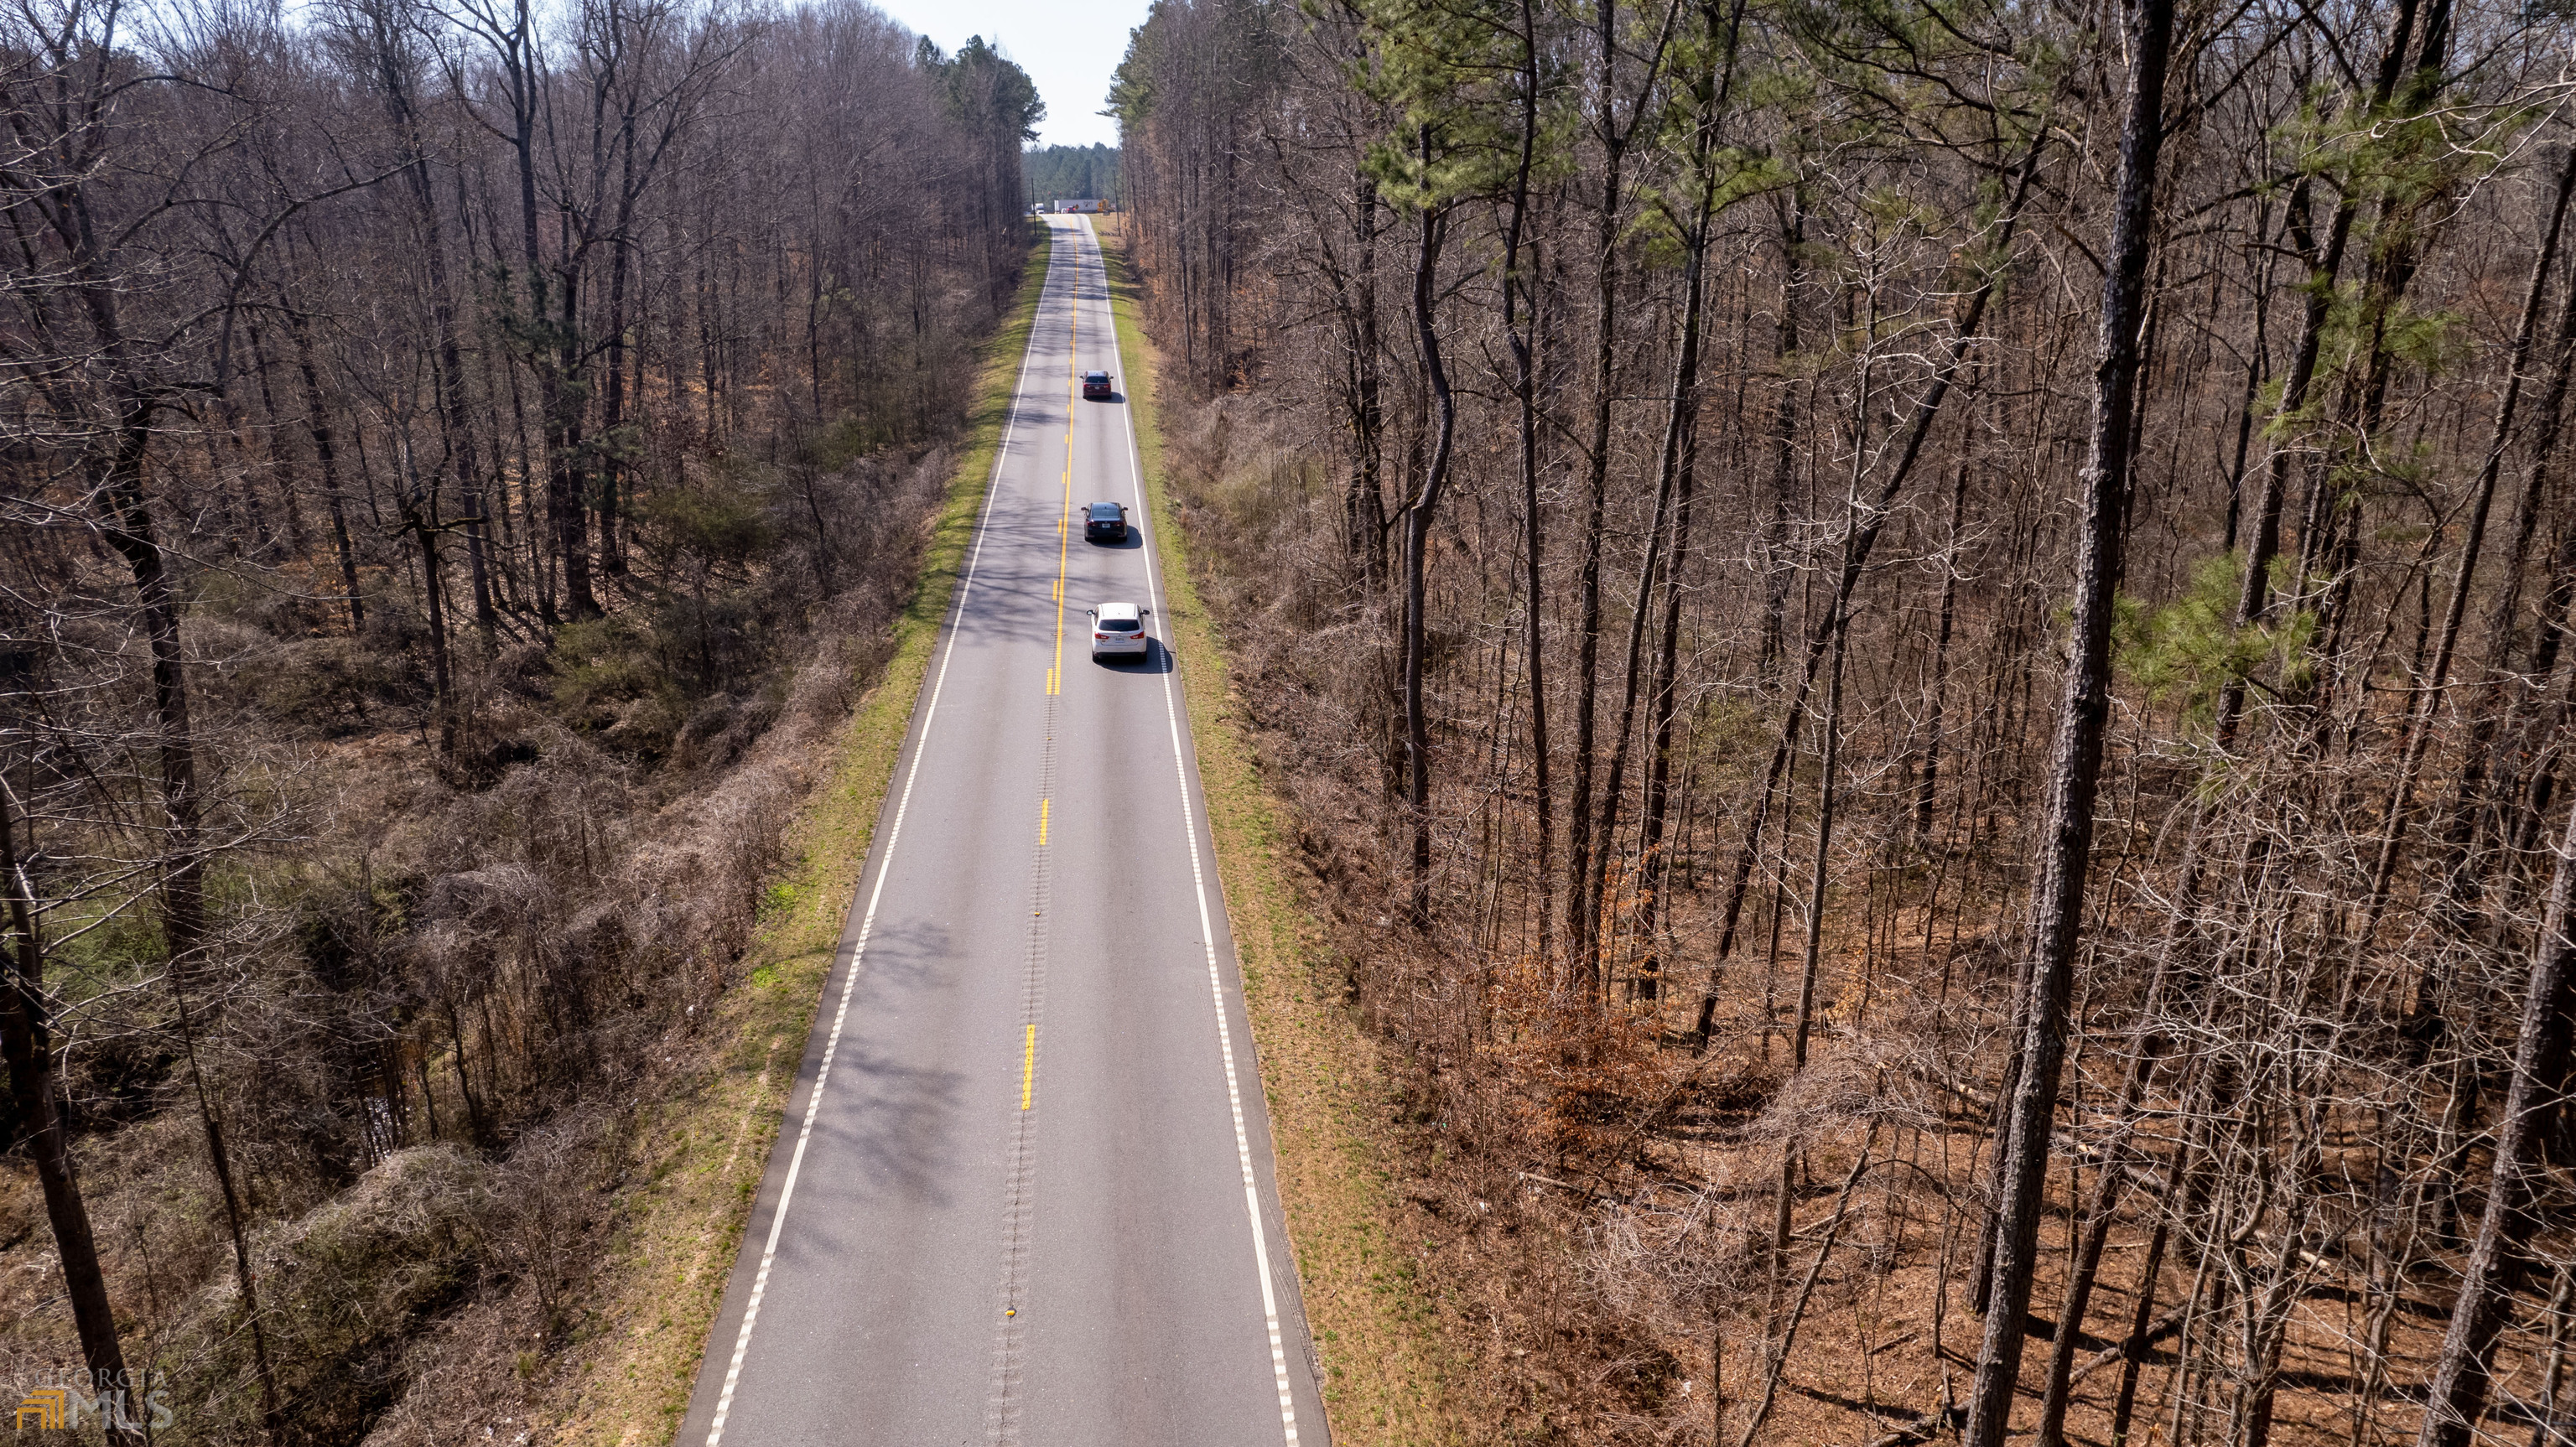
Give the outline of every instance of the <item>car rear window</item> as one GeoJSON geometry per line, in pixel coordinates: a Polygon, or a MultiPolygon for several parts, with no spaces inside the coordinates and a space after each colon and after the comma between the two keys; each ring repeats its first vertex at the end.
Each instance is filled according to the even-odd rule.
{"type": "Polygon", "coordinates": [[[1103,631],[1126,632],[1141,631],[1141,620],[1136,617],[1122,617],[1111,615],[1102,617],[1098,624],[1103,631]]]}
{"type": "Polygon", "coordinates": [[[1089,513],[1093,521],[1116,521],[1121,519],[1124,510],[1118,505],[1113,503],[1097,503],[1090,506],[1089,513]]]}

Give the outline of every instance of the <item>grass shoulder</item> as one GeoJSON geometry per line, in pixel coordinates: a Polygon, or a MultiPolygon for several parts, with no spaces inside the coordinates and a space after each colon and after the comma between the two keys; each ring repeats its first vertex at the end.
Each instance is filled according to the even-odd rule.
{"type": "Polygon", "coordinates": [[[537,1419],[557,1424],[548,1440],[605,1447],[668,1442],[681,1420],[861,874],[883,803],[984,498],[1048,265],[1048,247],[1034,245],[1013,309],[987,345],[960,458],[932,527],[912,595],[895,622],[892,661],[854,710],[791,828],[790,865],[763,895],[761,926],[703,1039],[711,1042],[699,1069],[666,1099],[636,1105],[630,1113],[631,1186],[617,1207],[616,1241],[577,1328],[585,1344],[545,1398],[537,1419]]]}
{"type": "Polygon", "coordinates": [[[1281,846],[1280,807],[1265,785],[1250,728],[1233,692],[1219,627],[1200,598],[1183,524],[1167,484],[1155,408],[1156,358],[1139,325],[1139,298],[1112,231],[1103,246],[1154,540],[1165,582],[1165,632],[1178,656],[1222,886],[1237,946],[1277,1157],[1277,1175],[1310,1328],[1318,1348],[1332,1439],[1348,1447],[1428,1447],[1465,1441],[1455,1390],[1458,1356],[1445,1348],[1428,1289],[1414,1274],[1415,1257],[1397,1238],[1388,1186],[1393,1147],[1382,1129],[1394,1106],[1373,1045],[1347,1007],[1343,985],[1322,962],[1311,917],[1281,846]]]}

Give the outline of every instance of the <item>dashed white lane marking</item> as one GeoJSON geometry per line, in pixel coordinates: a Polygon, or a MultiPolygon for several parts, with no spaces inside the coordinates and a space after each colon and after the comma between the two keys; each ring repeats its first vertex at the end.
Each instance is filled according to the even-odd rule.
{"type": "MultiPolygon", "coordinates": [[[[920,731],[882,854],[815,1080],[705,1442],[707,1447],[719,1447],[741,1374],[799,1176],[862,966],[878,907],[893,861],[958,636],[952,627],[927,703],[920,731]]],[[[1031,359],[1039,333],[1033,317],[1031,339],[1015,383],[977,531],[951,617],[962,618],[973,585],[1003,465],[1008,455],[1031,359]]],[[[1044,313],[1047,293],[1056,289],[1052,260],[1048,280],[1043,286],[1038,311],[1044,313]]]]}
{"type": "MultiPolygon", "coordinates": [[[[1286,1447],[1297,1447],[1299,1434],[1267,1242],[1216,946],[1173,686],[1177,663],[1163,673],[1163,690],[1205,956],[1251,1234],[1286,1447]]],[[[1126,410],[1132,486],[1138,519],[1147,517],[1132,408],[1126,410]]],[[[1158,617],[1165,611],[1151,541],[1143,550],[1147,565],[1150,594],[1158,617]]],[[[1097,258],[1096,235],[1085,218],[1083,233],[1092,238],[1096,264],[1101,267],[1103,297],[1108,296],[1104,261],[1097,258]]],[[[1110,333],[1113,369],[1124,369],[1113,324],[1110,333]]]]}

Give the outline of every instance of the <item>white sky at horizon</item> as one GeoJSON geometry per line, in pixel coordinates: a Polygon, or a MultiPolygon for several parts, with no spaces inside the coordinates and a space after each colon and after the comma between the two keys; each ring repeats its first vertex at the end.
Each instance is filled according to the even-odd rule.
{"type": "Polygon", "coordinates": [[[1039,123],[1039,144],[1061,145],[1119,144],[1116,120],[1101,115],[1115,68],[1125,55],[1130,29],[1144,21],[1150,0],[879,0],[875,0],[891,17],[951,53],[977,34],[994,44],[1029,73],[1047,107],[1047,118],[1039,123]]]}

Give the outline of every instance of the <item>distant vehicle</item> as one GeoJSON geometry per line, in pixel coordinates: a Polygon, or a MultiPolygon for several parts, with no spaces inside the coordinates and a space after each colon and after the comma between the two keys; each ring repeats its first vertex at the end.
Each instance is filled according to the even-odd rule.
{"type": "Polygon", "coordinates": [[[1145,658],[1150,652],[1150,642],[1144,631],[1142,617],[1150,611],[1130,602],[1104,602],[1088,611],[1092,621],[1092,657],[1096,660],[1115,657],[1145,658]]]}
{"type": "Polygon", "coordinates": [[[1086,541],[1124,543],[1128,534],[1127,512],[1123,505],[1113,502],[1094,502],[1084,508],[1086,541]]]}
{"type": "Polygon", "coordinates": [[[1115,396],[1112,375],[1105,371],[1092,371],[1082,375],[1082,395],[1085,400],[1113,400],[1115,396]]]}
{"type": "Polygon", "coordinates": [[[1059,198],[1054,201],[1054,211],[1064,214],[1099,214],[1114,210],[1114,205],[1103,200],[1091,198],[1059,198]]]}

